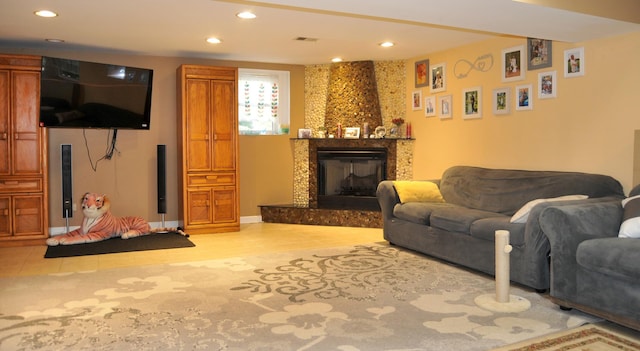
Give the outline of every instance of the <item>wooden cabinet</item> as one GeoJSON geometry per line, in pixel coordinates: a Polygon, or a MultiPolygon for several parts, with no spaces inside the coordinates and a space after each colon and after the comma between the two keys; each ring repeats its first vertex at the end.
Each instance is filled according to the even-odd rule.
{"type": "Polygon", "coordinates": [[[179,208],[185,231],[196,234],[235,231],[239,230],[239,180],[238,165],[237,68],[188,65],[183,65],[177,69],[178,115],[178,157],[180,185],[180,199],[179,208]]]}
{"type": "Polygon", "coordinates": [[[0,55],[0,245],[27,245],[43,242],[48,236],[48,187],[47,138],[46,129],[39,127],[40,72],[41,58],[36,56],[0,55]]]}

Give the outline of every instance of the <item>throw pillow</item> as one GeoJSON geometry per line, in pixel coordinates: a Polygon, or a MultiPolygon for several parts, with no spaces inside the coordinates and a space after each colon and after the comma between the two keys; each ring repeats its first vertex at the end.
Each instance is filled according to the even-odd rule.
{"type": "Polygon", "coordinates": [[[526,223],[528,219],[529,214],[533,207],[541,203],[555,201],[562,201],[577,200],[586,199],[589,197],[586,195],[567,195],[554,198],[536,199],[528,202],[513,215],[510,221],[512,223],[526,223]]]}
{"type": "Polygon", "coordinates": [[[394,181],[394,186],[399,197],[401,203],[414,202],[445,202],[436,183],[428,181],[394,181]]]}
{"type": "Polygon", "coordinates": [[[640,238],[640,195],[636,195],[622,200],[622,205],[624,209],[623,216],[623,221],[620,228],[619,233],[619,237],[628,238],[640,238]]]}

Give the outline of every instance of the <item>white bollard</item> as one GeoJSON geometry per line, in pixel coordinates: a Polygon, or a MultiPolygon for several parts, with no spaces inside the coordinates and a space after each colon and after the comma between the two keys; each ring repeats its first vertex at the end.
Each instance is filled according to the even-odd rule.
{"type": "Polygon", "coordinates": [[[509,231],[505,230],[497,230],[495,233],[495,272],[496,294],[496,298],[497,302],[504,303],[509,302],[510,278],[510,254],[512,250],[512,247],[509,243],[509,231]]]}
{"type": "Polygon", "coordinates": [[[510,254],[513,248],[509,242],[509,231],[505,230],[495,230],[495,294],[484,294],[476,297],[475,301],[477,305],[485,309],[496,312],[506,312],[511,313],[524,311],[530,308],[531,304],[527,299],[518,296],[510,295],[510,254]]]}

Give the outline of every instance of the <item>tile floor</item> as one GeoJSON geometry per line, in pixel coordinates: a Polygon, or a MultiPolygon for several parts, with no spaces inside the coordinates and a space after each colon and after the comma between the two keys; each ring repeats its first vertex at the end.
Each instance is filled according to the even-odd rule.
{"type": "Polygon", "coordinates": [[[45,259],[46,246],[36,246],[0,248],[0,277],[47,274],[72,271],[95,270],[130,266],[192,261],[276,252],[351,245],[383,241],[381,228],[364,228],[266,223],[242,224],[240,232],[191,235],[190,240],[196,244],[195,248],[144,251],[114,254],[45,259]]]}

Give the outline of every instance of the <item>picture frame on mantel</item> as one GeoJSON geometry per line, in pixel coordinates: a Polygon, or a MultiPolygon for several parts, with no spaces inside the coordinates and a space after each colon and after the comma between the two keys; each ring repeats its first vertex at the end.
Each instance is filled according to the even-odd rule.
{"type": "Polygon", "coordinates": [[[415,62],[415,88],[425,87],[429,85],[429,59],[415,62]]]}
{"type": "Polygon", "coordinates": [[[312,132],[312,130],[307,128],[301,128],[299,129],[298,130],[298,138],[302,139],[306,139],[311,138],[312,132]]]}
{"type": "Polygon", "coordinates": [[[552,67],[552,41],[543,39],[531,38],[527,38],[527,70],[533,70],[545,68],[552,67]]]}
{"type": "Polygon", "coordinates": [[[358,127],[346,127],[344,133],[344,138],[349,139],[356,139],[360,138],[360,128],[358,127]]]}

